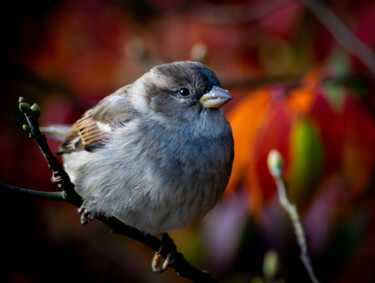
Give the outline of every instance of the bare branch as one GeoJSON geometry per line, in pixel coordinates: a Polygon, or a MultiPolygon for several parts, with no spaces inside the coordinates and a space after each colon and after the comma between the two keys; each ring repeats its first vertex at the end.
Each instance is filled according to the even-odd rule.
{"type": "Polygon", "coordinates": [[[373,51],[350,31],[338,17],[323,1],[319,0],[301,0],[302,3],[311,10],[321,23],[328,29],[331,34],[336,40],[345,50],[353,55],[363,62],[374,75],[375,73],[375,55],[373,51]]]}
{"type": "Polygon", "coordinates": [[[314,272],[308,251],[305,233],[297,211],[296,206],[291,203],[288,198],[286,191],[285,182],[282,176],[283,168],[283,163],[281,155],[277,150],[270,150],[267,161],[269,170],[275,181],[277,188],[279,197],[279,201],[281,205],[287,213],[292,222],[296,236],[298,244],[301,250],[301,259],[307,271],[310,278],[313,283],[317,283],[319,282],[314,272]]]}
{"type": "Polygon", "coordinates": [[[38,122],[38,118],[40,114],[40,110],[39,105],[35,104],[31,106],[21,97],[19,100],[19,107],[21,112],[23,112],[27,120],[28,124],[23,126],[24,130],[27,130],[32,138],[36,141],[53,174],[52,178],[52,182],[57,184],[57,186],[65,192],[67,201],[77,206],[81,206],[82,202],[82,198],[75,192],[74,188],[74,184],[71,182],[69,177],[57,160],[57,159],[49,148],[46,137],[40,132],[38,122]]]}
{"type": "Polygon", "coordinates": [[[66,198],[64,192],[48,192],[31,190],[12,186],[1,183],[0,184],[0,194],[12,196],[22,196],[40,199],[47,200],[57,200],[66,201],[66,198]]]}

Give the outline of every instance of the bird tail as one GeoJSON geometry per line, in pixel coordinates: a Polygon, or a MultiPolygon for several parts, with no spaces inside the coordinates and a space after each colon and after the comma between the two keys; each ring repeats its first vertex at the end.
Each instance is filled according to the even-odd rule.
{"type": "Polygon", "coordinates": [[[71,127],[70,125],[52,125],[50,126],[40,127],[40,131],[44,133],[47,133],[51,135],[52,139],[59,141],[64,141],[66,138],[68,132],[71,127]]]}

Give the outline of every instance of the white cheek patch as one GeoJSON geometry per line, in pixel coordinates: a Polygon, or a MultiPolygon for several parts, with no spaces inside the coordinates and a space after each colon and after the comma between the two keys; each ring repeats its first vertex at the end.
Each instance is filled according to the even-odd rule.
{"type": "Polygon", "coordinates": [[[149,107],[146,101],[146,100],[143,96],[139,95],[135,95],[132,100],[132,102],[134,106],[138,111],[142,113],[146,113],[149,112],[149,107]]]}
{"type": "Polygon", "coordinates": [[[132,93],[132,97],[131,101],[135,109],[141,113],[148,113],[149,111],[149,106],[144,96],[144,87],[140,87],[140,89],[134,88],[133,87],[132,93]]]}

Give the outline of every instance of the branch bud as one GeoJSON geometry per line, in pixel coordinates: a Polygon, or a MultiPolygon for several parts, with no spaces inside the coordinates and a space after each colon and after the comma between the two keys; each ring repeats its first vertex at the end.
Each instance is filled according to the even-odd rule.
{"type": "Polygon", "coordinates": [[[22,129],[27,132],[30,132],[31,129],[29,125],[24,124],[23,126],[22,124],[22,129]]]}
{"type": "Polygon", "coordinates": [[[34,103],[31,107],[31,109],[34,113],[37,118],[39,118],[41,111],[41,110],[38,104],[34,103]]]}
{"type": "Polygon", "coordinates": [[[19,102],[19,107],[20,111],[24,113],[29,114],[31,110],[30,104],[26,102],[21,102],[20,104],[19,102]]]}
{"type": "Polygon", "coordinates": [[[273,177],[281,177],[281,176],[283,172],[283,159],[280,153],[275,149],[273,149],[269,152],[267,160],[268,169],[270,173],[273,177]]]}

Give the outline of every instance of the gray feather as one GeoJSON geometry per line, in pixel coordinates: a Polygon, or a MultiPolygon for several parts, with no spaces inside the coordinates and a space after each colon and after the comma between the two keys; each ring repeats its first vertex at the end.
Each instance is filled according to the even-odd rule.
{"type": "Polygon", "coordinates": [[[79,194],[84,198],[83,211],[92,215],[114,216],[125,223],[152,234],[168,231],[199,220],[214,206],[223,193],[230,177],[233,159],[233,140],[231,128],[221,109],[204,108],[198,100],[214,86],[219,87],[220,83],[215,74],[202,64],[191,62],[176,62],[155,67],[132,84],[125,87],[105,98],[92,109],[87,111],[71,128],[62,147],[64,165],[79,194]],[[179,91],[181,87],[189,89],[189,95],[182,95],[179,91]]]}

